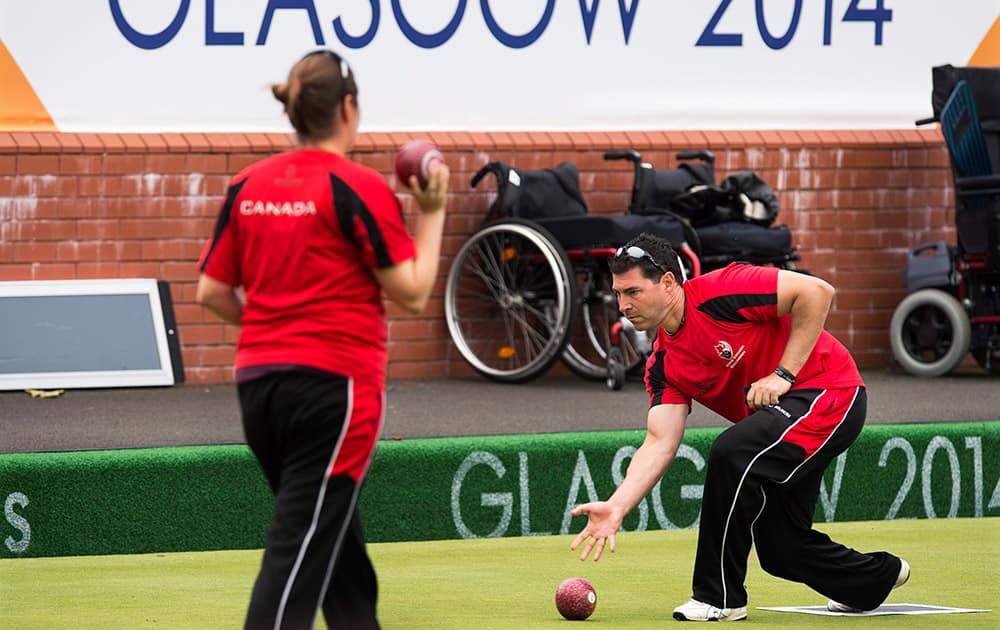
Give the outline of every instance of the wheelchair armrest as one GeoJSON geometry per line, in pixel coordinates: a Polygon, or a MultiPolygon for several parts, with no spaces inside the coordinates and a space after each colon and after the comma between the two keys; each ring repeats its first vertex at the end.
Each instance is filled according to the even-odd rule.
{"type": "Polygon", "coordinates": [[[972,196],[993,195],[1000,194],[1000,175],[990,175],[986,176],[979,176],[956,178],[955,182],[956,192],[959,196],[972,196]]]}

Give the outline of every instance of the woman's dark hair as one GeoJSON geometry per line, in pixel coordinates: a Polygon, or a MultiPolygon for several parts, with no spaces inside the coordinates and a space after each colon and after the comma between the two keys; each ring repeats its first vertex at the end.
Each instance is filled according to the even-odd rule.
{"type": "Polygon", "coordinates": [[[648,233],[642,233],[617,250],[616,255],[609,258],[608,263],[611,274],[622,274],[635,267],[639,267],[643,277],[656,282],[667,272],[671,272],[677,283],[682,285],[684,278],[677,254],[669,242],[661,238],[648,233]]]}
{"type": "Polygon", "coordinates": [[[285,83],[272,85],[272,93],[283,105],[289,120],[296,131],[300,141],[319,140],[331,136],[336,128],[336,112],[349,94],[357,98],[358,90],[354,75],[348,64],[337,54],[325,48],[307,54],[292,67],[285,83]]]}

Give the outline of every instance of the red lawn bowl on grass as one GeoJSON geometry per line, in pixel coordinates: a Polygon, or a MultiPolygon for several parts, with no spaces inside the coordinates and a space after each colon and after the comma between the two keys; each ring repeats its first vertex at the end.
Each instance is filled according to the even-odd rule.
{"type": "Polygon", "coordinates": [[[555,596],[556,607],[560,614],[568,620],[585,620],[593,613],[596,607],[596,592],[592,584],[583,578],[575,577],[564,580],[558,587],[555,596]]]}

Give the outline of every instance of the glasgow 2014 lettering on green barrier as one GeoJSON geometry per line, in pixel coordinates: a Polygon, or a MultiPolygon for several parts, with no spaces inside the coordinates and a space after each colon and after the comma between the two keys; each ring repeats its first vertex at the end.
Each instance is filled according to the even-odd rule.
{"type": "MultiPolygon", "coordinates": [[[[475,450],[468,453],[455,470],[450,487],[450,511],[456,537],[465,538],[566,534],[576,530],[570,511],[579,504],[604,498],[620,484],[636,447],[620,445],[614,453],[608,468],[606,451],[577,449],[572,453],[537,453],[475,450]]],[[[963,455],[950,438],[938,434],[927,441],[921,457],[911,440],[897,436],[880,443],[840,454],[831,464],[822,483],[816,514],[817,522],[864,519],[931,518],[989,515],[1000,507],[1000,479],[987,497],[984,477],[982,436],[966,436],[962,439],[963,455]],[[838,508],[845,492],[850,495],[838,518],[838,508]],[[871,454],[877,445],[877,461],[871,454]]],[[[683,443],[673,467],[633,511],[623,528],[627,531],[691,528],[699,525],[699,505],[702,498],[705,458],[699,450],[683,443]]]]}
{"type": "Polygon", "coordinates": [[[23,553],[29,548],[31,541],[31,527],[27,519],[16,511],[14,507],[26,508],[30,502],[27,496],[20,492],[15,492],[8,495],[4,502],[4,515],[7,523],[21,534],[16,540],[13,536],[7,536],[4,540],[6,548],[11,552],[17,554],[23,553]]]}

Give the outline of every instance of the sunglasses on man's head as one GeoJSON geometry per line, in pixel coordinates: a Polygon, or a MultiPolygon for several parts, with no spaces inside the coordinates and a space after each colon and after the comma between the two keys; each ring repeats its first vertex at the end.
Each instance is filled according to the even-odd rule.
{"type": "Polygon", "coordinates": [[[636,260],[648,260],[652,265],[663,273],[667,273],[666,268],[659,263],[645,250],[637,246],[624,247],[624,246],[617,249],[615,255],[616,259],[622,257],[623,255],[636,260]]]}

